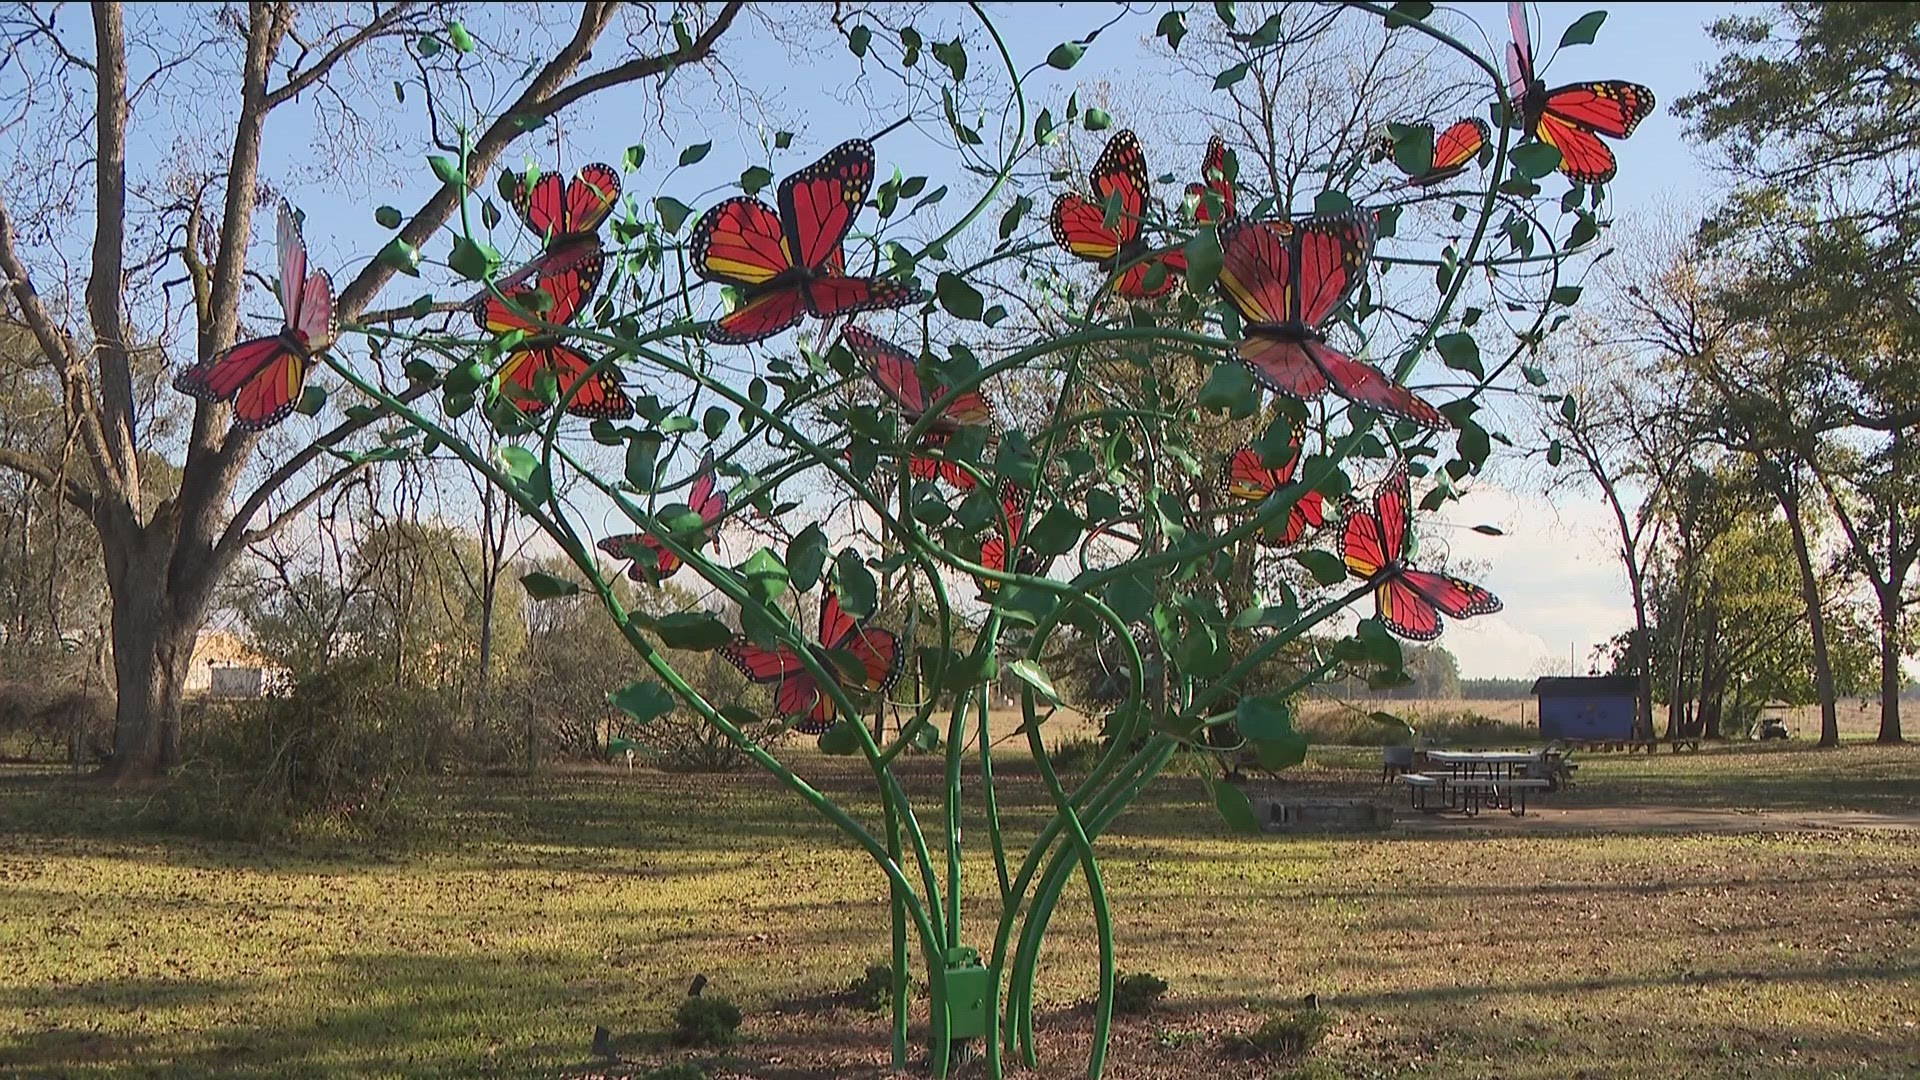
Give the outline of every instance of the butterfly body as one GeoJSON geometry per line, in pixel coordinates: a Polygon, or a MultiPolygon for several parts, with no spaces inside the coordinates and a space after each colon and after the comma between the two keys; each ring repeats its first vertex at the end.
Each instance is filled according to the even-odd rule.
{"type": "MultiPolygon", "coordinates": [[[[935,400],[919,378],[916,359],[896,344],[851,324],[843,330],[842,339],[850,351],[865,365],[870,377],[899,409],[903,419],[911,426],[922,421],[935,400]]],[[[961,426],[990,426],[995,419],[991,405],[978,391],[968,391],[954,396],[929,423],[928,430],[917,449],[940,449],[961,426]]],[[[977,486],[973,476],[954,462],[916,452],[909,457],[909,474],[916,479],[943,479],[964,491],[977,486]]]]}
{"type": "Polygon", "coordinates": [[[692,258],[698,276],[738,289],[740,304],[709,327],[709,339],[726,344],[743,344],[761,340],[797,325],[805,315],[825,320],[870,310],[900,307],[924,299],[925,294],[891,278],[849,276],[845,271],[844,241],[871,188],[875,169],[872,144],[857,138],[841,144],[814,163],[781,181],[775,208],[750,195],[730,198],[704,212],[693,231],[692,258]]]}
{"type": "Polygon", "coordinates": [[[1507,50],[1508,95],[1514,104],[1524,131],[1561,151],[1560,171],[1578,183],[1603,184],[1612,180],[1618,170],[1614,154],[1600,138],[1626,139],[1657,105],[1652,90],[1642,85],[1622,80],[1582,81],[1550,89],[1536,71],[1525,4],[1516,0],[1508,5],[1513,39],[1507,50]]]}
{"type": "Polygon", "coordinates": [[[1210,138],[1202,166],[1203,181],[1189,183],[1186,190],[1196,221],[1203,224],[1213,222],[1213,212],[1206,197],[1210,192],[1218,199],[1220,207],[1220,224],[1231,220],[1236,216],[1235,191],[1226,174],[1227,158],[1224,140],[1216,134],[1210,138]]]}
{"type": "Polygon", "coordinates": [[[1058,196],[1049,219],[1055,243],[1075,256],[1092,263],[1109,276],[1119,273],[1112,292],[1130,299],[1150,299],[1165,295],[1176,286],[1175,275],[1186,271],[1186,257],[1176,251],[1148,260],[1151,247],[1141,234],[1150,194],[1143,151],[1134,133],[1125,129],[1112,136],[1096,163],[1090,177],[1093,200],[1072,192],[1058,196]],[[1158,281],[1149,284],[1149,274],[1157,266],[1163,269],[1158,281]],[[1111,225],[1107,221],[1109,204],[1117,213],[1111,225]]]}
{"type": "MultiPolygon", "coordinates": [[[[829,587],[823,593],[817,642],[803,642],[801,648],[840,687],[882,694],[898,679],[905,658],[896,635],[887,630],[867,627],[842,609],[837,596],[829,587]],[[836,660],[836,654],[847,656],[858,669],[858,675],[849,675],[836,660]]],[[[838,709],[831,694],[824,689],[793,646],[783,643],[769,649],[743,636],[734,638],[720,653],[752,682],[773,686],[776,715],[794,718],[793,729],[806,734],[822,734],[838,722],[838,709]]]]}
{"type": "MultiPolygon", "coordinates": [[[[1296,431],[1292,444],[1292,452],[1287,461],[1277,468],[1266,468],[1258,451],[1251,446],[1243,446],[1230,454],[1226,467],[1226,491],[1230,497],[1248,503],[1261,503],[1292,482],[1301,460],[1301,439],[1296,431]]],[[[1284,532],[1278,537],[1277,546],[1287,546],[1299,543],[1309,530],[1321,527],[1325,520],[1324,498],[1319,491],[1309,491],[1301,495],[1290,511],[1284,532]]]]}
{"type": "Polygon", "coordinates": [[[295,410],[315,356],[329,348],[338,335],[331,280],[324,270],[309,272],[307,250],[291,206],[282,201],[277,214],[276,237],[280,275],[278,290],[284,315],[283,327],[275,334],[243,341],[181,372],[174,380],[174,389],[206,402],[231,402],[234,427],[258,432],[279,423],[295,410]]]}
{"type": "MultiPolygon", "coordinates": [[[[1463,118],[1437,133],[1433,124],[1423,123],[1415,126],[1426,129],[1431,152],[1420,171],[1407,173],[1406,185],[1414,187],[1425,187],[1437,185],[1460,175],[1477,159],[1490,140],[1491,131],[1486,122],[1476,118],[1463,118]]],[[[1387,135],[1376,148],[1373,157],[1377,161],[1391,161],[1401,168],[1392,138],[1387,135]]]]}
{"type": "MultiPolygon", "coordinates": [[[[1008,550],[1015,550],[1012,572],[1027,576],[1042,575],[1051,563],[1051,558],[1043,557],[1024,545],[1025,527],[1030,505],[1030,495],[1025,489],[1008,480],[1001,489],[1002,530],[982,543],[979,562],[987,569],[1004,572],[1008,567],[1008,550]]],[[[997,593],[1001,583],[993,578],[977,577],[977,582],[984,596],[997,593]]]]}
{"type": "MultiPolygon", "coordinates": [[[[605,537],[595,546],[613,557],[633,561],[628,571],[629,578],[640,583],[656,585],[673,575],[683,564],[683,560],[651,533],[629,533],[605,537]]],[[[730,492],[717,488],[712,454],[708,454],[702,459],[699,477],[694,483],[688,497],[687,507],[701,518],[703,531],[710,540],[713,535],[713,528],[726,513],[730,492]]]]}
{"type": "Polygon", "coordinates": [[[479,327],[498,336],[518,332],[523,336],[500,366],[499,381],[503,392],[523,413],[543,414],[550,404],[540,393],[541,373],[552,372],[569,414],[592,419],[627,419],[634,411],[615,371],[603,370],[589,376],[594,363],[551,329],[570,324],[597,288],[605,264],[597,230],[610,214],[620,192],[619,176],[610,166],[596,163],[583,167],[571,181],[563,184],[558,173],[543,173],[530,183],[525,173],[513,176],[511,203],[527,228],[541,238],[543,253],[475,298],[470,309],[479,327]]]}
{"type": "Polygon", "coordinates": [[[1460,619],[1502,611],[1501,601],[1488,590],[1458,578],[1413,567],[1407,561],[1411,501],[1409,481],[1404,462],[1398,462],[1376,492],[1372,511],[1355,507],[1349,511],[1342,534],[1342,557],[1350,572],[1375,586],[1376,614],[1392,633],[1409,640],[1430,641],[1441,635],[1444,616],[1460,619]]]}
{"type": "Polygon", "coordinates": [[[1373,215],[1357,210],[1286,220],[1235,220],[1221,227],[1222,265],[1216,286],[1244,318],[1245,334],[1235,351],[1257,380],[1271,391],[1304,401],[1318,400],[1330,389],[1349,401],[1436,429],[1446,424],[1438,410],[1371,366],[1327,345],[1324,328],[1364,277],[1374,240],[1373,215]]]}

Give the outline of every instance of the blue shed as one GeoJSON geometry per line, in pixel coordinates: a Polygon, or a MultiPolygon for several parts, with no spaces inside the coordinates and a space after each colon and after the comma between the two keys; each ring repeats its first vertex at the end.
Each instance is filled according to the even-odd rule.
{"type": "Polygon", "coordinates": [[[1628,676],[1544,677],[1536,680],[1530,691],[1538,698],[1538,712],[1542,739],[1618,741],[1632,740],[1635,736],[1637,678],[1628,676]]]}

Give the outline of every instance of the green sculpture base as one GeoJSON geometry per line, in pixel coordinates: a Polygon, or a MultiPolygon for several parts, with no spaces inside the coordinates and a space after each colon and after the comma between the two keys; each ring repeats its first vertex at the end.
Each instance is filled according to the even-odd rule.
{"type": "Polygon", "coordinates": [[[997,987],[990,970],[981,965],[978,954],[974,949],[962,946],[948,950],[946,954],[947,967],[945,972],[947,995],[948,1036],[951,1041],[986,1037],[997,1012],[997,987]]]}

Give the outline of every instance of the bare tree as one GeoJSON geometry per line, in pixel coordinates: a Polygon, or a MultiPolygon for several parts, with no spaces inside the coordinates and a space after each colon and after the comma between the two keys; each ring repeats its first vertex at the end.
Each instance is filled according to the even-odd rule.
{"type": "MultiPolygon", "coordinates": [[[[0,270],[19,320],[33,334],[42,364],[58,378],[64,415],[79,451],[73,467],[26,450],[0,447],[0,465],[52,489],[87,516],[99,536],[112,603],[112,646],[118,702],[112,774],[148,774],[170,764],[189,657],[220,578],[252,544],[270,536],[345,480],[357,465],[317,471],[332,450],[379,419],[364,414],[344,420],[280,464],[243,496],[237,490],[261,438],[229,427],[225,406],[201,405],[194,411],[178,487],[153,499],[142,488],[155,433],[137,426],[134,342],[129,335],[129,289],[169,262],[182,266],[191,285],[195,354],[210,357],[236,340],[253,212],[260,199],[262,150],[269,117],[306,96],[343,103],[369,55],[444,28],[450,12],[438,5],[406,2],[335,7],[260,2],[193,14],[202,42],[156,59],[144,33],[130,46],[126,8],[97,2],[85,40],[57,22],[58,6],[19,5],[3,21],[7,66],[31,89],[7,100],[12,122],[61,128],[93,161],[88,266],[68,277],[56,255],[30,264],[17,188],[0,195],[0,270]],[[223,137],[221,179],[195,190],[178,238],[158,256],[136,253],[127,147],[135,104],[169,89],[239,104],[223,137]],[[79,305],[66,302],[59,292],[70,280],[82,280],[79,305]],[[282,495],[297,480],[306,486],[296,498],[282,495]],[[177,85],[188,74],[214,81],[177,85]],[[230,73],[201,76],[228,61],[230,73]]],[[[625,48],[604,48],[626,5],[610,2],[583,3],[569,35],[534,63],[489,123],[471,134],[467,175],[485,177],[526,129],[597,93],[707,61],[743,6],[737,2],[689,11],[685,24],[645,18],[655,34],[628,33],[625,48]],[[640,38],[661,43],[641,52],[640,38]]],[[[417,249],[450,221],[462,194],[451,185],[440,188],[405,221],[397,239],[417,249]]],[[[337,303],[343,320],[358,317],[397,271],[376,259],[345,284],[337,303]]]]}

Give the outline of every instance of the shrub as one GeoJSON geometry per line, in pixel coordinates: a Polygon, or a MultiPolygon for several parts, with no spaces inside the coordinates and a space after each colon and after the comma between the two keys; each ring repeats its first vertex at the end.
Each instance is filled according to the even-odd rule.
{"type": "Polygon", "coordinates": [[[386,674],[350,664],[297,682],[289,697],[262,701],[206,703],[196,707],[183,731],[183,778],[174,800],[176,813],[210,822],[229,819],[224,829],[245,823],[318,817],[348,825],[356,831],[389,831],[399,823],[396,814],[409,780],[443,769],[468,721],[451,693],[392,685],[386,674]]]}
{"type": "Polygon", "coordinates": [[[1149,1012],[1157,1005],[1169,986],[1166,981],[1150,973],[1123,973],[1116,979],[1113,1006],[1115,1013],[1123,1015],[1134,1015],[1149,1012]]]}
{"type": "Polygon", "coordinates": [[[863,975],[848,985],[842,996],[851,1007],[869,1012],[882,1011],[891,1005],[893,970],[890,964],[875,964],[867,967],[863,975]]]}
{"type": "Polygon", "coordinates": [[[1077,735],[1060,741],[1048,751],[1048,760],[1058,772],[1084,772],[1090,768],[1105,748],[1104,741],[1096,737],[1085,735],[1077,735]]]}
{"type": "Polygon", "coordinates": [[[0,739],[8,752],[36,760],[54,760],[79,755],[70,762],[76,766],[103,759],[111,753],[114,699],[104,691],[84,686],[63,686],[58,682],[12,681],[0,683],[0,739]]]}
{"type": "Polygon", "coordinates": [[[699,1067],[691,1063],[681,1062],[658,1067],[647,1071],[639,1076],[638,1080],[708,1080],[707,1073],[699,1067]]]}
{"type": "Polygon", "coordinates": [[[686,998],[675,1012],[674,1041],[685,1046],[723,1047],[732,1045],[737,1036],[737,1029],[742,1019],[740,1009],[724,998],[716,996],[702,996],[686,998]]]}
{"type": "MultiPolygon", "coordinates": [[[[1422,741],[1438,745],[1525,745],[1540,742],[1540,735],[1535,724],[1496,719],[1474,711],[1429,713],[1409,712],[1404,715],[1422,741]]],[[[1408,738],[1406,730],[1372,720],[1365,712],[1344,711],[1307,713],[1296,721],[1297,729],[1306,732],[1314,745],[1386,746],[1407,744],[1408,738]]]]}
{"type": "Polygon", "coordinates": [[[1310,1052],[1322,1042],[1332,1027],[1332,1016],[1321,1009],[1305,1007],[1271,1015],[1252,1033],[1236,1037],[1241,1048],[1256,1054],[1272,1056],[1299,1056],[1310,1052]]]}

